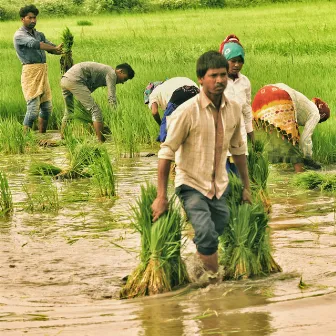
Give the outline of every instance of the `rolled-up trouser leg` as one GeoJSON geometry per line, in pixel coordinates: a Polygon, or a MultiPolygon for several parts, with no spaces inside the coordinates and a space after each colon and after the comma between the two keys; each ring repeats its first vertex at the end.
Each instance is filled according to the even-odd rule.
{"type": "Polygon", "coordinates": [[[48,121],[50,116],[52,112],[52,102],[50,101],[46,101],[40,104],[40,110],[39,117],[47,121],[48,121]]]}
{"type": "Polygon", "coordinates": [[[219,200],[215,198],[211,199],[208,198],[198,191],[186,185],[176,188],[176,193],[179,197],[182,203],[188,217],[195,231],[194,243],[196,244],[197,250],[201,255],[212,255],[218,250],[218,238],[223,232],[229,221],[229,210],[226,201],[225,193],[219,200]]]}
{"type": "Polygon", "coordinates": [[[71,112],[71,107],[73,109],[73,102],[71,103],[71,99],[68,93],[69,92],[75,97],[92,116],[92,121],[102,122],[102,113],[99,107],[95,102],[93,98],[89,89],[83,84],[79,82],[73,81],[65,77],[63,77],[61,81],[62,90],[64,99],[67,107],[68,105],[68,111],[66,108],[65,114],[62,121],[66,121],[69,116],[66,112],[71,112]]]}
{"type": "Polygon", "coordinates": [[[33,99],[27,101],[27,109],[23,124],[25,126],[32,128],[32,126],[34,122],[37,118],[39,114],[40,108],[40,97],[37,97],[33,99]]]}

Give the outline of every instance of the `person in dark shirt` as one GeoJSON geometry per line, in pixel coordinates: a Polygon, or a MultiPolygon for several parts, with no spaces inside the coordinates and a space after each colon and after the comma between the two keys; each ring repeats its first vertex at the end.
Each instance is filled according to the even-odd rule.
{"type": "Polygon", "coordinates": [[[47,40],[45,36],[42,32],[38,32],[35,28],[39,11],[34,5],[28,5],[21,8],[19,12],[23,26],[14,33],[14,46],[19,59],[22,64],[22,70],[21,83],[24,96],[27,103],[27,111],[23,122],[25,130],[31,129],[34,122],[38,117],[38,128],[40,133],[45,133],[47,128],[48,120],[52,111],[51,92],[48,77],[45,51],[52,54],[61,55],[62,51],[62,44],[57,46],[51,42],[47,40]]]}

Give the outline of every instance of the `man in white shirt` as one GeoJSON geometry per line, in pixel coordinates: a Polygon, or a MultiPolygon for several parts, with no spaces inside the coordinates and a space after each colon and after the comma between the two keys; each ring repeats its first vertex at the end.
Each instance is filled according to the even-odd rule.
{"type": "Polygon", "coordinates": [[[184,86],[192,86],[199,87],[196,83],[190,79],[185,77],[175,77],[165,81],[161,84],[155,87],[149,96],[148,102],[145,101],[145,103],[148,103],[148,106],[152,113],[153,117],[160,127],[161,124],[161,118],[159,112],[159,108],[165,110],[172,95],[174,91],[184,86]]]}

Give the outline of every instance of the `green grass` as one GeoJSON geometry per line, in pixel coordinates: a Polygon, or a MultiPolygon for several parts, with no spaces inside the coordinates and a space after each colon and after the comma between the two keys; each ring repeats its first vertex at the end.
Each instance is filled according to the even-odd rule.
{"type": "Polygon", "coordinates": [[[6,216],[12,213],[13,209],[12,194],[8,184],[8,181],[6,176],[5,173],[4,173],[0,171],[0,217],[5,216],[6,216]]]}
{"type": "MultiPolygon", "coordinates": [[[[336,68],[331,66],[336,55],[336,49],[333,37],[336,25],[333,14],[336,10],[336,3],[328,1],[274,4],[260,7],[244,8],[204,9],[144,14],[104,15],[90,17],[91,26],[78,26],[77,22],[88,17],[47,18],[40,14],[36,28],[45,33],[47,38],[57,44],[61,42],[60,37],[65,27],[69,27],[74,37],[73,54],[74,62],[95,61],[113,66],[125,62],[131,64],[135,71],[135,78],[124,85],[117,85],[117,96],[120,104],[117,110],[113,111],[107,108],[107,96],[106,89],[98,89],[93,95],[102,108],[105,119],[114,133],[112,136],[121,154],[134,155],[142,144],[153,144],[158,131],[158,127],[152,117],[149,110],[143,103],[143,90],[148,82],[178,76],[186,76],[196,81],[195,66],[197,58],[204,52],[211,49],[217,50],[220,43],[227,34],[234,33],[240,38],[246,52],[246,61],[242,72],[251,80],[253,96],[264,84],[284,82],[309,97],[319,97],[326,101],[334,113],[336,106],[336,100],[334,80],[336,76],[336,68]]],[[[0,55],[4,71],[1,76],[0,109],[3,117],[12,116],[22,122],[25,112],[25,104],[20,85],[21,66],[15,54],[12,41],[13,34],[22,25],[19,20],[0,23],[0,55]]],[[[315,151],[314,159],[326,163],[336,162],[335,144],[336,142],[335,113],[330,120],[317,126],[313,139],[315,151]]],[[[54,112],[50,121],[50,128],[59,128],[64,106],[60,88],[59,56],[48,55],[49,77],[53,95],[54,112]]]]}

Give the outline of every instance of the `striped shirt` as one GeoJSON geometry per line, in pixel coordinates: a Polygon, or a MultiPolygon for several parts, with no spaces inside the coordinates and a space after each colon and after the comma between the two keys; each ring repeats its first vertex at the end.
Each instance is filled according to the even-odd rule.
{"type": "Polygon", "coordinates": [[[178,107],[171,116],[167,117],[168,128],[166,141],[161,144],[161,148],[158,154],[159,159],[175,160],[176,168],[175,187],[185,184],[196,189],[209,198],[215,196],[219,199],[224,192],[228,184],[228,177],[226,169],[227,152],[229,148],[232,155],[241,155],[245,154],[246,146],[242,139],[240,132],[241,114],[241,107],[238,103],[229,100],[223,95],[219,113],[213,104],[201,89],[200,93],[183,104],[178,107]]]}
{"type": "Polygon", "coordinates": [[[46,63],[46,55],[45,51],[40,49],[40,42],[43,42],[52,46],[56,46],[52,42],[48,41],[43,33],[33,29],[32,34],[23,26],[19,29],[18,29],[14,35],[14,46],[18,57],[22,64],[27,64],[46,63]]]}
{"type": "Polygon", "coordinates": [[[299,126],[304,126],[303,132],[300,136],[300,147],[305,157],[312,157],[313,152],[312,151],[313,146],[312,137],[315,128],[320,120],[320,116],[319,111],[317,107],[314,103],[301,93],[282,83],[272,84],[273,85],[284,90],[289,94],[292,100],[294,107],[296,115],[296,120],[299,126]]]}

